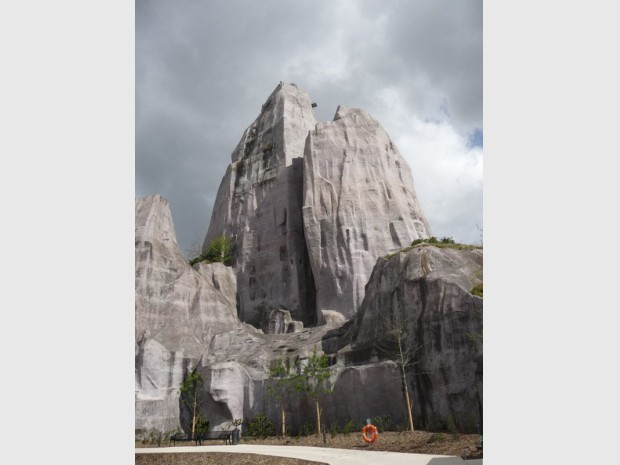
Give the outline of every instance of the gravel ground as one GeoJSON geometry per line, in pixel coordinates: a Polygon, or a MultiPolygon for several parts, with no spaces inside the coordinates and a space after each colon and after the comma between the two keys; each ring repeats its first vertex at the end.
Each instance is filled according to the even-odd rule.
{"type": "MultiPolygon", "coordinates": [[[[448,455],[459,456],[466,459],[482,458],[482,451],[478,451],[476,447],[480,437],[476,434],[460,434],[434,433],[422,431],[413,432],[388,432],[380,433],[378,439],[372,444],[367,444],[362,440],[361,433],[339,434],[332,438],[330,434],[326,434],[326,444],[323,444],[323,438],[316,435],[301,437],[289,437],[285,440],[275,437],[260,439],[241,438],[241,444],[287,445],[319,447],[330,447],[347,449],[401,452],[440,455],[448,455]]],[[[193,462],[152,462],[155,465],[165,464],[176,465],[193,464],[193,462]]],[[[136,442],[136,448],[153,446],[136,442]]],[[[300,464],[313,462],[293,461],[289,464],[300,464]]],[[[286,462],[263,462],[270,465],[284,463],[286,462]]],[[[151,462],[136,462],[136,465],[151,464],[151,462]]],[[[211,441],[204,444],[220,444],[219,441],[211,441]]],[[[179,443],[186,446],[194,443],[179,443]]],[[[246,463],[264,463],[254,461],[246,463]]],[[[201,464],[210,462],[195,462],[201,464]]],[[[272,459],[281,459],[272,457],[272,459]]],[[[163,445],[167,446],[167,442],[163,445]]]]}

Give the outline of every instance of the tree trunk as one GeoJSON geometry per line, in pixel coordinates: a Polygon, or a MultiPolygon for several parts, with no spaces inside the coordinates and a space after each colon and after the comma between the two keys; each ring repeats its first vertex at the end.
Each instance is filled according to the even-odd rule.
{"type": "Polygon", "coordinates": [[[191,438],[194,439],[195,437],[196,417],[197,401],[196,399],[197,395],[197,391],[195,391],[194,394],[193,410],[192,427],[192,434],[191,438]]]}
{"type": "Polygon", "coordinates": [[[282,400],[281,409],[281,421],[282,437],[285,438],[286,436],[286,418],[284,406],[284,402],[282,400]]]}
{"type": "Polygon", "coordinates": [[[319,436],[321,435],[321,431],[320,416],[321,413],[318,400],[316,400],[316,404],[317,422],[317,431],[319,436]]]}
{"type": "Polygon", "coordinates": [[[400,335],[397,338],[397,339],[401,362],[400,364],[401,372],[401,381],[403,385],[405,393],[405,399],[407,407],[408,418],[409,422],[410,431],[414,432],[413,420],[411,411],[412,409],[412,403],[410,400],[409,396],[407,383],[405,369],[405,364],[406,364],[402,348],[402,339],[400,335]]]}
{"type": "Polygon", "coordinates": [[[410,431],[414,433],[414,429],[412,415],[411,411],[412,409],[412,401],[410,401],[406,379],[404,379],[405,393],[407,407],[408,416],[410,431]]]}

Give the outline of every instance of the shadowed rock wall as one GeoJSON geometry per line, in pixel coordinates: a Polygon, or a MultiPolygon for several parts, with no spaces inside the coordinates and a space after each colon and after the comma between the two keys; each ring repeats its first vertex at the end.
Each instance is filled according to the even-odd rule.
{"type": "Polygon", "coordinates": [[[316,123],[308,95],[288,83],[278,86],[264,104],[260,115],[245,132],[232,156],[232,160],[218,191],[204,247],[214,238],[223,234],[232,237],[234,261],[238,285],[238,315],[241,320],[259,327],[261,319],[261,308],[283,307],[289,310],[293,318],[309,326],[316,322],[314,282],[304,238],[301,208],[303,193],[303,150],[307,133],[316,123]]]}

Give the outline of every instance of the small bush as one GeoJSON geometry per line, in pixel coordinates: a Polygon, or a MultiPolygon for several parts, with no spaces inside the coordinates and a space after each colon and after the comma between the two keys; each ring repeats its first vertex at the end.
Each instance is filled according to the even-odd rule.
{"type": "Polygon", "coordinates": [[[209,431],[210,427],[210,423],[208,419],[200,416],[197,419],[195,429],[196,433],[205,433],[209,431]]]}
{"type": "Polygon", "coordinates": [[[378,428],[378,432],[382,433],[386,431],[392,431],[393,429],[392,419],[390,415],[380,415],[382,416],[377,416],[372,419],[372,424],[378,428]]]}
{"type": "Polygon", "coordinates": [[[161,431],[154,430],[150,432],[149,439],[149,443],[155,445],[156,443],[159,447],[161,445],[163,434],[161,431]]]}
{"type": "Polygon", "coordinates": [[[458,431],[454,417],[451,414],[447,419],[447,423],[446,427],[448,432],[453,435],[457,435],[458,431]]]}
{"type": "Polygon", "coordinates": [[[191,266],[198,263],[205,261],[208,263],[220,262],[227,266],[230,266],[232,262],[232,246],[230,238],[224,235],[212,239],[205,251],[200,254],[201,255],[189,261],[191,266]]]}
{"type": "Polygon", "coordinates": [[[336,436],[339,432],[339,427],[338,423],[331,423],[329,426],[329,431],[332,438],[335,438],[336,436]]]}
{"type": "Polygon", "coordinates": [[[353,420],[349,420],[343,427],[343,431],[342,429],[343,434],[349,434],[355,430],[355,423],[353,420]]]}
{"type": "Polygon", "coordinates": [[[299,436],[307,436],[311,435],[315,433],[315,429],[313,424],[306,422],[301,427],[299,431],[299,436]]]}
{"type": "Polygon", "coordinates": [[[428,442],[431,443],[437,443],[444,442],[446,438],[446,435],[443,433],[435,433],[429,438],[428,442]]]}
{"type": "Polygon", "coordinates": [[[255,438],[265,438],[274,434],[274,424],[265,414],[261,412],[251,418],[248,422],[248,436],[255,438]]]}
{"type": "Polygon", "coordinates": [[[477,296],[481,298],[483,298],[483,283],[480,283],[473,287],[470,292],[475,296],[477,296]]]}
{"type": "Polygon", "coordinates": [[[442,237],[440,241],[443,244],[455,244],[455,242],[452,237],[442,237]]]}

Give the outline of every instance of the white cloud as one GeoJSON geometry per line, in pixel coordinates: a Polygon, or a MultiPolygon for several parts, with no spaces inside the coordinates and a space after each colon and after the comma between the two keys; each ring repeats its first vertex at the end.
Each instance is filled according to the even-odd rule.
{"type": "Polygon", "coordinates": [[[443,0],[428,0],[379,2],[372,0],[345,0],[334,2],[264,0],[260,2],[248,1],[170,2],[166,0],[151,0],[136,4],[136,194],[160,193],[170,200],[180,245],[187,247],[193,237],[206,233],[214,197],[233,150],[243,131],[258,114],[261,105],[279,81],[294,82],[318,104],[315,115],[319,121],[331,120],[339,104],[365,109],[383,125],[411,165],[419,199],[435,234],[470,242],[479,240],[476,225],[482,223],[482,149],[466,147],[469,132],[482,126],[482,1],[455,2],[443,0]]]}
{"type": "Polygon", "coordinates": [[[403,104],[398,91],[394,89],[383,89],[378,95],[380,103],[374,116],[379,120],[411,167],[418,199],[436,237],[449,236],[460,242],[478,244],[480,240],[479,228],[483,227],[482,208],[483,157],[482,147],[469,147],[467,136],[459,133],[446,117],[441,120],[427,121],[403,104]]]}

